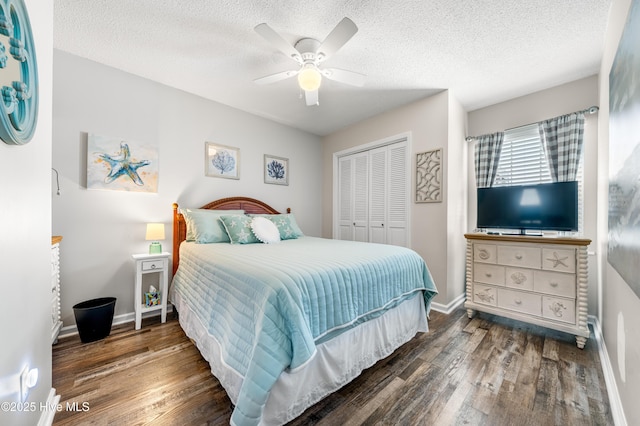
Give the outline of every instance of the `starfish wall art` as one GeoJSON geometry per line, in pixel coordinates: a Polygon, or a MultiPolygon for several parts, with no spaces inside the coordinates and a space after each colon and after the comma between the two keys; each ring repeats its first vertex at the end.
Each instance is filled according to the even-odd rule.
{"type": "Polygon", "coordinates": [[[87,152],[87,189],[102,189],[137,192],[157,192],[158,180],[158,151],[156,146],[131,141],[127,141],[117,138],[93,134],[89,134],[87,152]]]}

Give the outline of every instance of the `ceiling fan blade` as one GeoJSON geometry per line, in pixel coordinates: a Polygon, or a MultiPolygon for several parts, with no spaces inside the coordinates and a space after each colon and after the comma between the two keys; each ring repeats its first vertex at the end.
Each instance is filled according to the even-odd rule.
{"type": "Polygon", "coordinates": [[[278,33],[274,30],[266,23],[261,23],[253,29],[275,47],[289,57],[300,64],[302,64],[302,59],[300,53],[278,33]]]}
{"type": "Polygon", "coordinates": [[[260,84],[268,84],[283,80],[294,76],[298,74],[300,70],[289,70],[262,77],[254,80],[255,83],[260,84]]]}
{"type": "Polygon", "coordinates": [[[355,35],[358,29],[354,22],[345,16],[331,32],[321,44],[316,53],[318,63],[324,61],[330,57],[355,35]]]}
{"type": "Polygon", "coordinates": [[[318,94],[318,90],[314,90],[316,91],[305,91],[305,95],[306,105],[309,106],[315,106],[319,105],[318,94]]]}
{"type": "Polygon", "coordinates": [[[320,70],[323,75],[329,79],[339,82],[359,87],[363,86],[365,81],[366,76],[362,74],[351,71],[333,68],[329,68],[320,70]]]}

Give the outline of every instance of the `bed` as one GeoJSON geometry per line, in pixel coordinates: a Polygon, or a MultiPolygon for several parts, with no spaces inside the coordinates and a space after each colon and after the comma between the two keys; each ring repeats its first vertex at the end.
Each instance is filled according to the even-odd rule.
{"type": "Polygon", "coordinates": [[[283,424],[298,416],[306,409],[355,378],[365,369],[387,356],[418,333],[428,331],[427,317],[431,300],[437,292],[426,265],[420,256],[409,249],[387,245],[323,239],[303,235],[289,211],[283,215],[262,201],[244,197],[233,197],[212,202],[198,209],[180,209],[176,203],[173,207],[173,279],[169,298],[178,312],[181,326],[211,366],[211,371],[225,389],[234,406],[231,425],[283,424]],[[263,236],[256,226],[265,222],[277,224],[280,241],[244,243],[246,226],[253,224],[255,235],[263,236]],[[215,223],[214,237],[201,238],[203,224],[215,223]]]}

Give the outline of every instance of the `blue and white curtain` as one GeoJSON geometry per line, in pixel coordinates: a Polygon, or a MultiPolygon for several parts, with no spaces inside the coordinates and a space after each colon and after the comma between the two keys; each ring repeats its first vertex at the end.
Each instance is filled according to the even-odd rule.
{"type": "Polygon", "coordinates": [[[575,181],[581,157],[583,143],[584,127],[584,116],[583,112],[578,112],[553,118],[539,123],[539,129],[541,140],[546,152],[548,162],[552,180],[558,182],[575,181]]]}
{"type": "Polygon", "coordinates": [[[484,135],[477,138],[475,146],[475,164],[476,186],[479,188],[492,186],[495,180],[497,170],[504,136],[504,132],[499,132],[491,134],[484,135]]]}

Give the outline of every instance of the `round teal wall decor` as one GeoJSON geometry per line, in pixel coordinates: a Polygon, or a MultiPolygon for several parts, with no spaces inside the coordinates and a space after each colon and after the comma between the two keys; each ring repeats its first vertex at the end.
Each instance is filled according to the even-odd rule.
{"type": "Polygon", "coordinates": [[[23,0],[0,0],[0,137],[5,143],[20,145],[28,143],[32,137],[37,123],[38,103],[38,79],[36,57],[32,32],[27,11],[23,0]]]}

